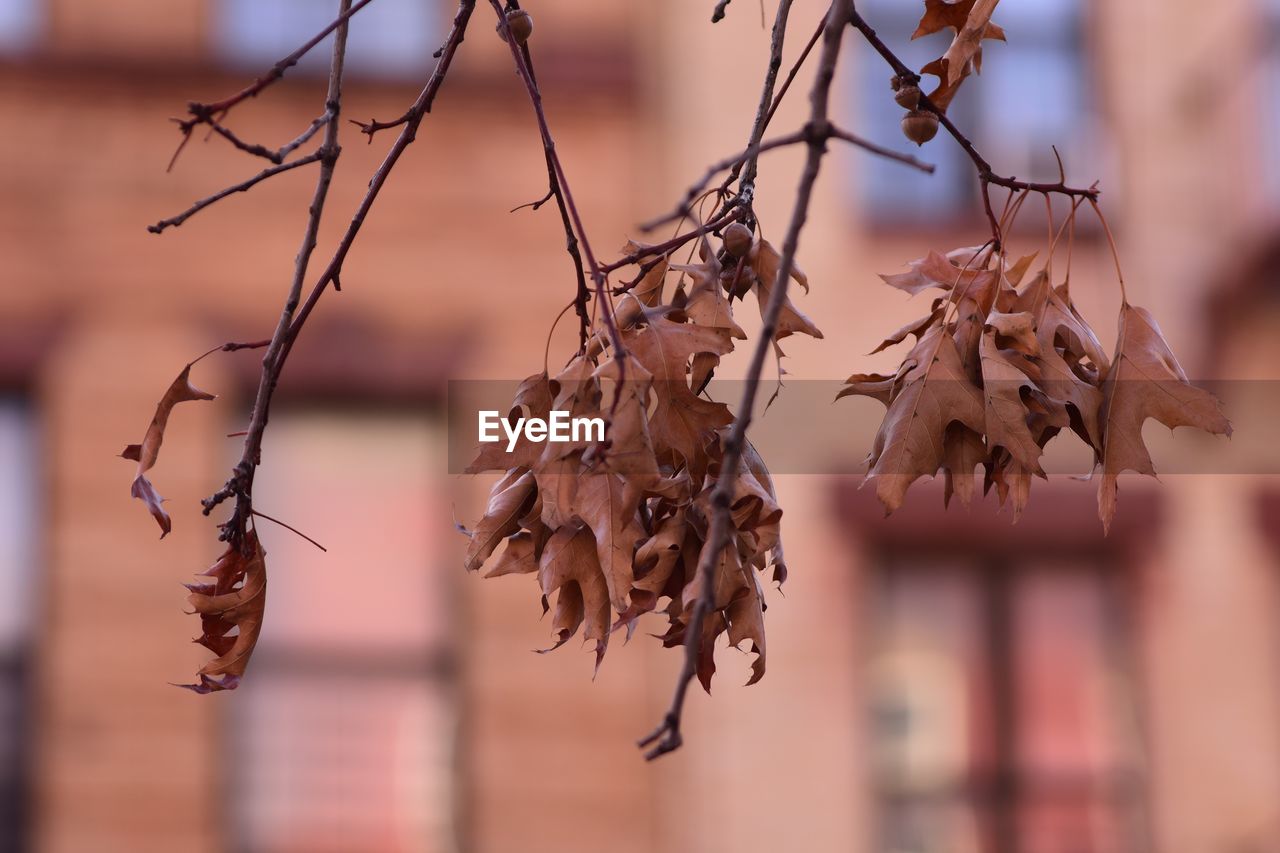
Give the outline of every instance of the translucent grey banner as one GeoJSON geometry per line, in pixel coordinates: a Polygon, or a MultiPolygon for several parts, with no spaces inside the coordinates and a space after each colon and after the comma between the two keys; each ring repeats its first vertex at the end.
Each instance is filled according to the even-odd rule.
{"type": "MultiPolygon", "coordinates": [[[[883,402],[864,396],[837,397],[846,384],[838,380],[787,380],[780,389],[775,381],[762,382],[749,438],[773,475],[861,475],[886,411],[883,402]],[[765,405],[776,390],[779,394],[766,409],[765,405]]],[[[1142,433],[1159,475],[1233,474],[1246,475],[1280,474],[1280,443],[1273,440],[1280,417],[1280,380],[1211,380],[1192,383],[1216,396],[1234,428],[1232,437],[1214,436],[1186,426],[1173,432],[1154,419],[1146,420],[1142,433]]],[[[511,433],[497,421],[504,418],[513,428],[518,417],[531,417],[528,407],[512,410],[522,379],[507,380],[457,380],[449,382],[447,410],[450,473],[464,473],[483,447],[488,462],[501,463],[511,433]],[[487,433],[498,440],[481,443],[481,412],[487,412],[487,433]]],[[[1093,467],[1093,450],[1067,424],[1047,445],[1040,463],[1049,475],[1088,475],[1093,467]]],[[[692,393],[682,383],[653,382],[647,389],[648,416],[653,417],[660,407],[680,408],[692,393]]],[[[743,390],[743,381],[712,380],[697,399],[725,405],[728,415],[736,412],[743,390]]],[[[608,415],[616,387],[605,388],[599,411],[582,411],[565,415],[608,415]]],[[[1154,396],[1177,392],[1176,383],[1143,383],[1154,396]]],[[[992,395],[1031,393],[1013,382],[1006,387],[988,386],[992,395]]],[[[935,402],[921,403],[922,414],[931,405],[945,422],[953,416],[935,402]]],[[[595,437],[584,423],[577,436],[580,447],[595,437]]],[[[1059,400],[1070,399],[1064,388],[1061,394],[1041,383],[1042,392],[1059,400]]],[[[564,436],[573,441],[569,422],[565,422],[564,436]]],[[[948,399],[945,388],[934,399],[948,399]]],[[[623,388],[623,398],[637,389],[623,388]]]]}

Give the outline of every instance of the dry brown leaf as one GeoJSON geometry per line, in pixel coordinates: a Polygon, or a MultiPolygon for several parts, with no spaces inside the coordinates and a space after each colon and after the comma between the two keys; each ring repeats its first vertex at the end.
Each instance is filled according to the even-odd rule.
{"type": "Polygon", "coordinates": [[[128,445],[120,455],[124,458],[138,463],[135,477],[131,487],[131,496],[144,502],[162,530],[161,539],[171,531],[171,518],[161,505],[164,501],[145,474],[156,463],[168,420],[174,407],[180,402],[215,399],[215,395],[199,390],[190,384],[189,375],[192,364],[187,364],[166,391],[159,403],[141,444],[128,445]]]}
{"type": "Polygon", "coordinates": [[[540,561],[539,578],[545,605],[550,595],[558,591],[556,614],[553,618],[553,629],[557,639],[549,651],[562,645],[575,634],[585,618],[585,639],[595,641],[597,671],[607,648],[610,629],[610,598],[605,579],[597,559],[596,544],[589,530],[584,527],[570,524],[558,529],[546,544],[540,561]]]}
{"type": "Polygon", "coordinates": [[[645,537],[637,515],[640,493],[627,479],[611,474],[585,474],[580,479],[575,502],[576,516],[590,528],[596,543],[598,559],[614,608],[620,612],[627,610],[629,594],[634,580],[632,567],[636,544],[645,537]]]}
{"type": "MultiPolygon", "coordinates": [[[[955,37],[941,61],[946,74],[944,82],[951,85],[958,83],[966,73],[966,69],[972,61],[976,64],[980,61],[981,41],[988,37],[987,33],[990,28],[990,20],[999,0],[975,0],[963,25],[959,28],[955,37]]],[[[1003,38],[1002,30],[999,38],[1003,38]]]]}
{"type": "Polygon", "coordinates": [[[984,427],[984,405],[981,391],[966,375],[954,340],[938,327],[925,335],[908,358],[910,365],[902,380],[903,385],[890,402],[869,461],[868,479],[876,479],[877,494],[888,513],[899,507],[908,488],[918,477],[935,475],[943,464],[943,442],[947,426],[957,421],[980,433],[984,427]]]}
{"type": "Polygon", "coordinates": [[[1042,470],[1039,460],[1042,450],[1028,424],[1029,413],[1022,397],[1023,389],[1035,387],[1019,362],[1025,357],[1018,353],[998,347],[996,329],[989,325],[981,340],[980,351],[987,442],[993,447],[1003,447],[1026,470],[1039,474],[1042,470]]]}
{"type": "Polygon", "coordinates": [[[944,301],[940,298],[934,301],[930,314],[926,317],[908,322],[890,335],[868,354],[873,355],[880,352],[905,340],[908,335],[915,336],[917,340],[932,326],[939,322],[943,317],[945,305],[944,301]]]}
{"type": "Polygon", "coordinates": [[[1231,435],[1232,428],[1213,395],[1190,384],[1150,312],[1125,302],[1121,309],[1115,359],[1103,387],[1104,401],[1102,415],[1103,442],[1102,477],[1099,487],[1099,514],[1105,529],[1109,527],[1115,512],[1119,473],[1128,470],[1154,476],[1155,470],[1141,433],[1143,424],[1149,418],[1154,418],[1172,430],[1179,426],[1192,426],[1214,434],[1231,435]]]}
{"type": "Polygon", "coordinates": [[[726,405],[699,398],[688,385],[689,358],[698,353],[725,354],[733,349],[729,331],[671,321],[659,311],[653,311],[643,328],[626,334],[625,341],[633,356],[653,377],[656,406],[650,417],[650,431],[656,451],[661,455],[668,451],[678,455],[691,471],[698,467],[698,460],[704,456],[707,439],[715,430],[733,421],[726,405]]]}
{"type": "Polygon", "coordinates": [[[527,529],[506,538],[506,544],[494,567],[483,576],[489,578],[512,574],[525,574],[537,571],[539,567],[536,542],[532,534],[527,529]]]}
{"type": "MultiPolygon", "coordinates": [[[[958,32],[964,28],[973,12],[976,0],[925,0],[925,12],[911,38],[915,39],[938,32],[947,28],[952,28],[958,32]]],[[[997,25],[989,25],[985,37],[989,39],[1005,40],[1005,32],[997,25]]],[[[991,14],[987,12],[988,20],[991,14]]]]}
{"type": "Polygon", "coordinates": [[[535,481],[533,474],[523,469],[512,469],[492,489],[485,514],[468,535],[471,539],[464,561],[464,568],[469,571],[478,570],[501,542],[520,528],[519,520],[534,498],[535,481]]]}
{"type": "Polygon", "coordinates": [[[987,464],[989,457],[982,435],[958,422],[952,422],[947,428],[944,438],[943,455],[944,477],[944,506],[948,506],[952,496],[958,496],[963,506],[969,506],[975,491],[976,482],[974,472],[977,466],[987,464]]]}
{"type": "Polygon", "coordinates": [[[730,644],[738,649],[742,642],[749,640],[756,657],[752,664],[752,675],[746,684],[749,686],[756,683],[764,676],[766,667],[766,652],[764,622],[764,602],[763,591],[758,579],[754,573],[748,572],[743,587],[743,593],[733,599],[727,608],[728,635],[730,644]]]}
{"type": "Polygon", "coordinates": [[[253,529],[249,529],[240,545],[231,545],[204,575],[214,579],[214,583],[186,585],[190,592],[188,600],[194,612],[201,617],[202,635],[195,640],[218,656],[198,670],[199,683],[178,685],[201,694],[237,688],[260,635],[265,606],[267,581],[264,552],[253,529]]]}

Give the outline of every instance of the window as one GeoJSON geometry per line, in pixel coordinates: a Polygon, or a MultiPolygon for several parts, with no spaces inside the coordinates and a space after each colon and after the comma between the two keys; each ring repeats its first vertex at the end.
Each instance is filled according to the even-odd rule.
{"type": "MultiPolygon", "coordinates": [[[[1091,164],[1088,75],[1082,41],[1084,0],[1027,0],[999,6],[995,19],[1009,32],[1009,42],[985,41],[983,72],[965,82],[947,113],[972,140],[998,172],[1028,180],[1057,180],[1059,170],[1051,147],[1056,145],[1071,173],[1085,173],[1091,164]]],[[[924,175],[879,158],[860,158],[856,179],[861,206],[879,223],[946,223],[976,211],[977,182],[969,160],[958,147],[944,140],[925,146],[922,158],[937,165],[936,174],[924,175]]],[[[899,127],[903,112],[892,99],[889,83],[891,72],[876,52],[866,48],[859,51],[856,131],[880,143],[904,143],[899,127]]],[[[918,69],[943,54],[952,30],[908,42],[919,21],[920,5],[889,0],[869,0],[861,5],[868,20],[908,66],[918,69]]],[[[925,76],[922,87],[928,93],[937,83],[937,77],[925,76]]]]}
{"type": "Polygon", "coordinates": [[[30,740],[27,706],[27,663],[34,605],[33,589],[37,520],[36,453],[29,409],[20,402],[0,396],[0,852],[11,853],[24,849],[26,805],[26,745],[30,740]]]}
{"type": "MultiPolygon", "coordinates": [[[[216,0],[215,36],[220,53],[233,64],[261,71],[290,53],[326,27],[338,15],[338,0],[216,0]]],[[[439,4],[431,0],[380,0],[359,11],[352,19],[348,41],[347,67],[354,73],[386,77],[409,76],[431,68],[432,56],[442,38],[439,4]]],[[[314,49],[299,64],[299,69],[322,74],[328,67],[332,42],[332,35],[314,49]]]]}
{"type": "Polygon", "coordinates": [[[443,451],[443,435],[426,415],[281,408],[272,415],[268,453],[256,479],[256,507],[299,528],[329,549],[325,554],[293,534],[267,522],[258,523],[270,567],[267,619],[243,688],[228,697],[230,750],[228,792],[236,819],[239,849],[262,853],[348,851],[453,852],[453,755],[455,708],[448,582],[454,573],[436,558],[443,545],[430,520],[450,517],[447,502],[433,490],[443,451]]]}
{"type": "MultiPolygon", "coordinates": [[[[1265,123],[1260,130],[1263,134],[1263,152],[1269,151],[1272,143],[1280,132],[1280,0],[1261,0],[1262,28],[1265,47],[1264,67],[1266,107],[1264,111],[1265,123]]],[[[1268,191],[1273,207],[1280,207],[1280,166],[1274,157],[1264,155],[1264,165],[1268,191]]]]}
{"type": "Polygon", "coordinates": [[[1139,853],[1144,850],[1138,742],[1118,610],[1123,599],[1117,576],[1089,562],[1064,558],[1016,563],[951,556],[895,561],[884,566],[879,578],[871,681],[874,769],[879,797],[879,847],[887,853],[1139,853]]]}
{"type": "Polygon", "coordinates": [[[28,48],[36,36],[41,23],[40,16],[39,0],[0,0],[0,51],[7,53],[19,52],[28,48]]]}

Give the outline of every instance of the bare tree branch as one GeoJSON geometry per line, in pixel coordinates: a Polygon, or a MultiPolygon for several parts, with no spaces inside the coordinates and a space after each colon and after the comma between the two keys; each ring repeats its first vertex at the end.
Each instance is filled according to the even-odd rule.
{"type": "MultiPolygon", "coordinates": [[[[626,380],[626,351],[609,303],[605,273],[596,260],[571,191],[544,111],[541,94],[526,61],[528,52],[511,33],[501,0],[489,0],[499,20],[499,30],[509,47],[519,75],[527,90],[537,120],[552,183],[551,189],[572,227],[567,232],[571,255],[576,250],[577,242],[573,237],[573,231],[577,233],[594,285],[601,317],[608,332],[619,367],[619,384],[626,380]]],[[[585,316],[585,301],[582,301],[580,318],[585,316]]],[[[580,288],[578,300],[584,296],[580,288]]]]}
{"type": "Polygon", "coordinates": [[[181,213],[148,226],[148,232],[159,234],[169,227],[178,227],[194,214],[226,197],[239,192],[245,192],[262,181],[273,176],[323,159],[325,152],[322,149],[293,161],[268,168],[246,180],[226,188],[212,195],[197,201],[181,213]]]}
{"type": "Polygon", "coordinates": [[[712,512],[709,534],[698,561],[699,592],[691,617],[684,630],[685,657],[670,706],[658,728],[638,743],[641,748],[651,747],[645,757],[651,761],[682,746],[681,721],[688,688],[696,674],[703,622],[714,605],[714,569],[724,549],[732,546],[732,505],[737,477],[762,374],[787,291],[801,232],[807,219],[809,205],[829,136],[829,96],[845,28],[853,12],[852,0],[833,0],[827,14],[820,64],[811,91],[811,109],[806,131],[808,135],[808,153],[797,191],[793,212],[782,246],[777,277],[762,317],[762,326],[746,376],[742,398],[732,428],[724,443],[724,455],[711,500],[712,512]]]}
{"type": "MultiPolygon", "coordinates": [[[[315,246],[328,192],[340,150],[338,135],[340,126],[336,120],[340,112],[348,30],[347,19],[351,10],[351,0],[340,0],[340,14],[336,27],[325,106],[329,118],[325,125],[325,137],[320,149],[320,169],[301,246],[296,257],[295,269],[284,308],[264,357],[262,372],[241,460],[225,492],[237,496],[232,517],[223,528],[221,538],[236,544],[246,543],[245,528],[253,513],[251,492],[254,473],[260,461],[261,442],[268,418],[271,399],[277,384],[290,328],[315,246]]],[[[206,515],[217,503],[216,496],[204,502],[206,515]]]]}

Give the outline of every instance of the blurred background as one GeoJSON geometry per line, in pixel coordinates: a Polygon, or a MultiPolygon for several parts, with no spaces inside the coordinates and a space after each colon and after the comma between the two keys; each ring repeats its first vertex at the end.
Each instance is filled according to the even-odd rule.
{"type": "MultiPolygon", "coordinates": [[[[1057,144],[1073,184],[1101,180],[1133,303],[1151,308],[1194,379],[1227,379],[1237,464],[1209,474],[1224,442],[1186,433],[1162,444],[1156,466],[1204,453],[1200,472],[1124,484],[1118,520],[1103,538],[1090,485],[1062,477],[1037,486],[1018,525],[990,504],[943,512],[939,489],[922,483],[889,521],[853,478],[776,472],[792,580],[769,608],[769,675],[744,690],[750,657],[722,649],[714,697],[692,696],[682,751],[646,766],[632,744],[661,718],[679,661],[647,637],[614,646],[593,682],[591,653],[572,644],[552,655],[533,580],[465,577],[453,521],[477,517],[489,482],[448,473],[444,405],[450,379],[517,379],[541,369],[547,329],[574,289],[555,210],[507,212],[544,194],[547,180],[531,111],[484,3],[424,129],[380,198],[344,269],[342,292],[326,295],[287,367],[266,443],[257,505],[326,544],[324,554],[283,530],[263,527],[272,585],[263,639],[241,690],[201,698],[179,689],[205,658],[180,585],[218,556],[214,526],[198,509],[236,460],[260,361],[254,352],[212,356],[195,368],[194,382],[220,398],[177,409],[154,478],[175,520],[166,541],[127,490],[134,466],[115,457],[141,435],[161,393],[184,363],[222,341],[263,339],[274,327],[302,231],[314,176],[302,168],[227,200],[159,237],[144,227],[262,168],[219,138],[195,140],[166,175],[186,102],[227,96],[325,25],[334,0],[0,0],[0,851],[421,851],[425,853],[750,853],[796,849],[864,853],[1229,853],[1280,851],[1280,486],[1267,389],[1280,363],[1280,3],[1257,0],[1004,0],[996,14],[1010,41],[988,44],[983,76],[966,84],[951,110],[1001,174],[1055,180],[1057,144]]],[[[532,0],[534,56],[559,150],[598,253],[610,256],[642,219],[669,209],[707,164],[742,148],[755,110],[774,4],[740,0],[712,27],[711,0],[590,3],[532,0]]],[[[920,152],[940,169],[931,179],[843,148],[828,157],[799,256],[814,285],[798,302],[827,336],[787,342],[791,377],[826,381],[891,365],[894,355],[863,356],[890,330],[924,311],[876,279],[911,259],[984,239],[971,171],[942,136],[920,152]]],[[[379,0],[354,19],[344,118],[392,118],[414,99],[454,11],[446,0],[379,0]]],[[[274,146],[292,138],[322,110],[324,62],[308,61],[229,119],[239,135],[274,146]]],[[[851,34],[836,86],[841,125],[902,150],[886,67],[851,34]]],[[[1109,344],[1119,299],[1103,234],[1083,218],[1075,236],[1072,295],[1109,344]]],[[[349,124],[318,252],[325,258],[392,137],[366,141],[349,124]]],[[[863,0],[858,8],[917,67],[945,50],[945,35],[907,43],[922,8],[917,0],[863,0]]],[[[766,155],[757,203],[766,236],[780,236],[790,210],[799,152],[766,155]]],[[[823,428],[856,433],[879,416],[874,403],[844,401],[822,412],[823,428]]],[[[1031,204],[1011,236],[1017,252],[1043,248],[1046,215],[1031,204]]],[[[785,62],[796,56],[826,4],[798,0],[785,62]]],[[[773,124],[779,132],[800,126],[810,68],[773,124]]],[[[809,424],[788,420],[786,392],[762,422],[801,440],[809,424]]],[[[572,328],[551,338],[553,363],[571,354],[572,328]]]]}

